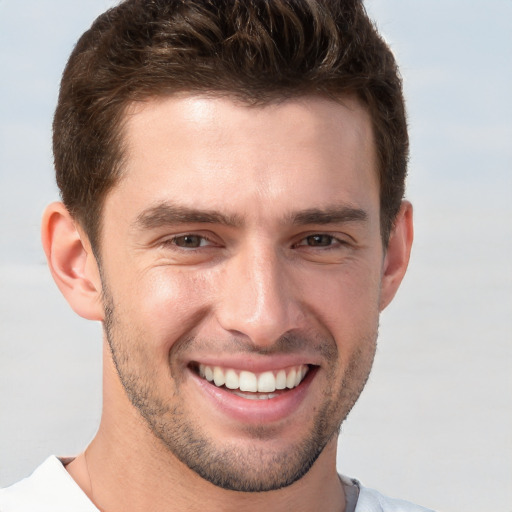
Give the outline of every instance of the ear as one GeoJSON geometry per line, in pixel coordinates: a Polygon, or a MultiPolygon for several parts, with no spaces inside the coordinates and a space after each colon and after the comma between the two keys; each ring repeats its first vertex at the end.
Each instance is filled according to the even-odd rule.
{"type": "Polygon", "coordinates": [[[88,239],[85,234],[81,232],[66,208],[61,202],[55,202],[48,206],[43,215],[41,235],[43,246],[51,273],[59,289],[75,312],[86,319],[102,321],[104,316],[102,301],[102,287],[98,265],[88,239]]]}
{"type": "Polygon", "coordinates": [[[380,311],[389,305],[396,293],[405,274],[408,265],[413,239],[413,211],[411,203],[407,201],[403,201],[392,230],[384,260],[381,284],[380,311]]]}

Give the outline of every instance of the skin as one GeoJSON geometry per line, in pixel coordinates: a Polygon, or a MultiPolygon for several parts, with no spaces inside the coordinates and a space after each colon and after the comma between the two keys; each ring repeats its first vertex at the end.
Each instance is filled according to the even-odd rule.
{"type": "Polygon", "coordinates": [[[364,387],[374,356],[380,311],[391,301],[406,270],[412,239],[412,208],[404,201],[386,250],[382,245],[379,216],[379,192],[372,130],[368,114],[356,100],[346,97],[343,102],[307,97],[253,108],[226,98],[175,96],[132,106],[126,117],[125,138],[127,150],[124,176],[105,199],[98,265],[86,236],[59,202],[49,206],[43,220],[43,244],[56,282],[78,315],[104,322],[104,408],[99,432],[87,450],[66,468],[99,509],[111,511],[152,510],[305,510],[344,510],[345,499],[336,471],[336,446],[339,427],[364,387]],[[258,371],[308,363],[313,370],[304,383],[286,397],[260,405],[246,399],[234,415],[232,393],[223,394],[228,410],[194,369],[197,362],[258,371]]]}

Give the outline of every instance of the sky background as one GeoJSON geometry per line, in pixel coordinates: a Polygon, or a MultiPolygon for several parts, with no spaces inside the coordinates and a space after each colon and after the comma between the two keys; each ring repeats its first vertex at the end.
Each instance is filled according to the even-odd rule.
{"type": "MultiPolygon", "coordinates": [[[[512,0],[369,0],[366,7],[395,53],[402,69],[410,123],[411,156],[407,196],[415,205],[416,237],[409,273],[394,303],[383,313],[377,359],[367,388],[342,429],[338,462],[340,471],[384,492],[448,512],[512,511],[512,182],[512,0]]],[[[40,216],[45,205],[58,197],[54,183],[51,150],[51,123],[62,69],[77,38],[100,12],[114,3],[104,0],[0,0],[0,485],[6,485],[27,474],[49,454],[77,454],[93,436],[100,415],[101,329],[75,316],[59,294],[48,273],[39,241],[40,216]]]]}

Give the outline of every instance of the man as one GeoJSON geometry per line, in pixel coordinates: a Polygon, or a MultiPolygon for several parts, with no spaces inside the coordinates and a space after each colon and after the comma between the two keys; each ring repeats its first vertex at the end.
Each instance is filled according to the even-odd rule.
{"type": "Polygon", "coordinates": [[[54,124],[54,162],[63,202],[50,205],[43,216],[42,238],[52,276],[73,309],[83,317],[104,323],[104,406],[99,432],[84,452],[72,460],[48,459],[31,477],[0,492],[0,511],[167,511],[296,510],[301,511],[426,510],[401,501],[388,499],[336,473],[335,457],[339,429],[366,383],[375,353],[379,313],[390,303],[406,271],[412,240],[412,207],[403,200],[408,144],[401,83],[392,54],[376,32],[359,1],[215,1],[128,0],[99,17],[79,41],[64,72],[54,124]]]}

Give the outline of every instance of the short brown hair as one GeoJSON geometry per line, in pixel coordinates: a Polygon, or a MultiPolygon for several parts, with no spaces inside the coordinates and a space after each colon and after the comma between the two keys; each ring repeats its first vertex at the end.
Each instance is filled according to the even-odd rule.
{"type": "Polygon", "coordinates": [[[347,94],[355,94],[368,110],[372,119],[379,166],[381,226],[382,236],[386,244],[403,196],[408,154],[408,139],[401,80],[394,57],[370,20],[360,0],[127,0],[98,17],[89,30],[83,34],[71,55],[64,72],[53,127],[53,146],[57,181],[64,204],[82,226],[94,247],[98,246],[103,200],[122,173],[122,123],[125,110],[132,102],[178,92],[209,93],[233,96],[252,104],[263,104],[276,99],[314,94],[337,99],[347,94]]]}

